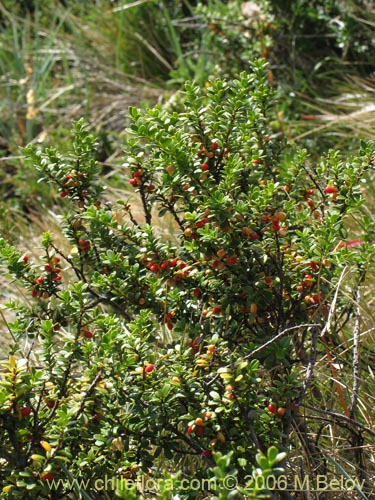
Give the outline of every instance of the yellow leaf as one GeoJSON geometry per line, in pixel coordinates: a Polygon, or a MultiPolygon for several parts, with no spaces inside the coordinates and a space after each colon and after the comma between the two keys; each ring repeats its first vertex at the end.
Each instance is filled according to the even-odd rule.
{"type": "Polygon", "coordinates": [[[11,368],[15,368],[17,363],[16,364],[16,360],[14,356],[12,355],[10,355],[9,358],[9,364],[11,368]]]}
{"type": "Polygon", "coordinates": [[[114,450],[121,451],[121,452],[124,451],[124,445],[123,441],[121,437],[117,437],[112,440],[112,447],[114,450]]]}
{"type": "Polygon", "coordinates": [[[48,442],[44,441],[40,441],[40,444],[45,451],[47,452],[51,452],[52,448],[50,444],[48,442]]]}

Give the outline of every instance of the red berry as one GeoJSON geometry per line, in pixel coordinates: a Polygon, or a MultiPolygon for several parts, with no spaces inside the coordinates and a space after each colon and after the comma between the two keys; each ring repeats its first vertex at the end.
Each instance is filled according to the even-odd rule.
{"type": "Polygon", "coordinates": [[[277,410],[275,405],[271,403],[267,406],[268,411],[272,414],[276,414],[277,410]]]}
{"type": "Polygon", "coordinates": [[[230,266],[234,265],[234,263],[235,265],[237,261],[237,257],[238,256],[234,255],[229,257],[226,259],[227,264],[230,266]]]}
{"type": "Polygon", "coordinates": [[[314,279],[312,275],[308,274],[307,273],[304,277],[302,284],[305,287],[312,287],[314,283],[314,279]]]}
{"type": "Polygon", "coordinates": [[[147,373],[151,373],[154,369],[155,368],[154,364],[148,364],[145,368],[145,372],[147,373]]]}
{"type": "Polygon", "coordinates": [[[83,252],[87,252],[91,246],[91,242],[88,240],[83,239],[79,239],[78,244],[80,248],[83,252]]]}
{"type": "Polygon", "coordinates": [[[337,192],[337,188],[338,187],[330,185],[332,186],[328,186],[324,189],[325,193],[329,194],[333,194],[337,192]]]}
{"type": "Polygon", "coordinates": [[[310,209],[313,209],[314,207],[314,203],[312,199],[310,198],[309,197],[306,201],[307,204],[310,209]]]}
{"type": "Polygon", "coordinates": [[[267,275],[264,279],[264,282],[269,285],[273,284],[272,283],[272,277],[268,276],[267,275]]]}
{"type": "Polygon", "coordinates": [[[42,284],[45,280],[45,277],[43,276],[39,276],[36,280],[36,281],[38,284],[42,284]]]}
{"type": "Polygon", "coordinates": [[[23,257],[23,261],[25,264],[28,263],[29,258],[28,255],[24,255],[23,257]]]}
{"type": "Polygon", "coordinates": [[[163,271],[164,270],[168,267],[169,263],[166,261],[165,261],[161,263],[160,267],[163,271]]]}
{"type": "Polygon", "coordinates": [[[249,237],[251,238],[249,239],[255,240],[259,239],[259,235],[257,233],[253,232],[251,233],[250,233],[249,237]]]}
{"type": "Polygon", "coordinates": [[[138,183],[136,178],[131,178],[129,181],[129,182],[132,186],[136,186],[138,183]]]}
{"type": "Polygon", "coordinates": [[[188,434],[192,434],[194,430],[194,427],[191,425],[190,424],[187,428],[187,430],[188,434]]]}
{"type": "Polygon", "coordinates": [[[222,307],[220,306],[216,306],[212,308],[212,312],[213,314],[217,314],[221,313],[222,309],[222,307]]]}
{"type": "Polygon", "coordinates": [[[92,336],[94,336],[92,332],[88,330],[84,330],[82,333],[82,334],[85,338],[90,339],[94,337],[92,336]]]}
{"type": "Polygon", "coordinates": [[[59,196],[63,198],[67,196],[68,196],[69,193],[65,191],[62,191],[59,196]]]}
{"type": "Polygon", "coordinates": [[[54,479],[54,475],[52,473],[48,472],[44,473],[42,473],[41,476],[40,476],[43,481],[52,481],[54,479]]]}
{"type": "Polygon", "coordinates": [[[196,298],[199,298],[201,294],[201,290],[199,288],[195,288],[197,289],[194,289],[193,293],[196,298]]]}
{"type": "Polygon", "coordinates": [[[275,231],[279,231],[280,229],[280,225],[279,221],[275,216],[272,221],[273,228],[275,231]]]}
{"type": "Polygon", "coordinates": [[[204,162],[201,166],[201,170],[204,171],[210,170],[209,169],[209,164],[205,162],[205,164],[204,162]]]}
{"type": "Polygon", "coordinates": [[[46,265],[44,268],[45,271],[49,273],[53,271],[52,267],[50,265],[46,265]]]}
{"type": "Polygon", "coordinates": [[[195,432],[197,436],[202,436],[204,433],[204,427],[202,426],[196,426],[195,428],[195,432]]]}
{"type": "Polygon", "coordinates": [[[203,456],[201,457],[207,458],[211,458],[212,456],[212,451],[210,450],[202,450],[201,455],[203,456]]]}
{"type": "Polygon", "coordinates": [[[150,271],[154,273],[157,273],[159,271],[159,267],[158,265],[154,263],[155,264],[151,264],[149,267],[150,271]]]}
{"type": "Polygon", "coordinates": [[[32,298],[33,296],[34,298],[38,296],[38,291],[33,288],[31,291],[32,298]]]}
{"type": "Polygon", "coordinates": [[[137,172],[134,172],[133,177],[136,178],[140,178],[142,175],[143,174],[139,171],[135,171],[137,172]]]}
{"type": "Polygon", "coordinates": [[[206,224],[210,222],[209,218],[207,217],[205,217],[201,219],[201,223],[205,225],[206,224]]]}
{"type": "Polygon", "coordinates": [[[147,189],[150,193],[151,192],[154,190],[155,190],[155,185],[151,184],[147,187],[147,189]]]}
{"type": "Polygon", "coordinates": [[[20,413],[22,417],[26,417],[30,415],[32,411],[30,407],[23,407],[20,409],[20,413]]]}

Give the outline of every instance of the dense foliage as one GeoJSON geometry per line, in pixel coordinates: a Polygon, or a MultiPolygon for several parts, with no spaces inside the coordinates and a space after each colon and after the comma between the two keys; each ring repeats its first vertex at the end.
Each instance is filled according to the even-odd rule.
{"type": "Polygon", "coordinates": [[[373,144],[362,140],[374,138],[373,89],[375,10],[368,0],[153,1],[4,0],[0,5],[0,256],[2,280],[0,318],[0,498],[106,499],[110,498],[213,499],[373,499],[375,482],[373,276],[374,240],[373,144]]]}
{"type": "Polygon", "coordinates": [[[32,145],[24,150],[30,164],[66,207],[60,224],[65,240],[57,242],[51,231],[44,233],[39,262],[1,239],[2,262],[29,294],[29,302],[9,304],[16,318],[7,324],[14,340],[8,359],[2,362],[0,404],[1,480],[4,498],[104,498],[96,480],[116,478],[106,492],[106,498],[220,498],[259,498],[271,489],[275,499],[296,487],[294,477],[302,477],[294,462],[301,446],[311,447],[311,453],[301,458],[313,477],[317,474],[339,475],[341,465],[332,468],[323,449],[327,439],[315,418],[322,413],[338,420],[337,439],[361,447],[347,450],[342,460],[352,460],[356,467],[349,477],[362,482],[363,496],[371,487],[364,442],[372,433],[358,408],[358,355],[340,340],[357,312],[358,292],[374,254],[370,229],[371,219],[358,211],[362,201],[360,185],[366,171],[373,166],[373,145],[364,143],[358,157],[345,160],[332,150],[318,164],[305,152],[271,131],[276,120],[275,103],[264,60],[233,80],[213,79],[207,85],[185,84],[182,112],[167,111],[160,105],[144,112],[133,108],[124,152],[123,175],[127,175],[135,196],[110,202],[100,178],[100,167],[95,158],[97,143],[82,121],[75,124],[72,150],[67,153],[32,145]],[[343,353],[354,371],[353,399],[349,400],[338,384],[331,385],[338,397],[326,408],[316,376],[316,368],[334,379],[335,359],[343,353]],[[347,222],[354,215],[361,230],[362,244],[345,244],[347,222]],[[256,478],[281,477],[283,482],[260,485],[256,478]],[[184,488],[183,479],[197,480],[200,488],[184,488]],[[139,487],[142,479],[143,492],[128,488],[130,480],[139,487]],[[234,479],[231,485],[222,482],[228,476],[234,479]],[[145,478],[154,485],[144,487],[145,478]]]}

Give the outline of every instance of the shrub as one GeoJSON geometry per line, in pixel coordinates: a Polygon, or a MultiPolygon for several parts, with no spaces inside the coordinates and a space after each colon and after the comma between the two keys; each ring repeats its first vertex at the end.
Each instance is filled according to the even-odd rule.
{"type": "MultiPolygon", "coordinates": [[[[351,297],[362,282],[373,253],[368,227],[371,222],[362,216],[363,242],[354,248],[344,242],[348,216],[362,204],[359,183],[366,169],[372,165],[372,148],[364,144],[358,158],[345,161],[332,151],[316,165],[309,160],[308,153],[271,134],[275,106],[273,92],[268,86],[265,64],[261,61],[233,81],[215,80],[202,89],[189,83],[185,86],[184,111],[178,114],[156,107],[144,113],[132,108],[123,168],[139,200],[106,201],[95,156],[96,143],[81,121],[75,124],[73,150],[66,156],[53,149],[26,148],[25,153],[41,174],[41,182],[49,183],[67,203],[61,226],[67,243],[65,248],[57,247],[53,234],[44,234],[40,262],[34,262],[2,239],[0,252],[9,272],[30,292],[30,302],[9,305],[17,317],[8,324],[15,342],[1,373],[0,430],[3,493],[14,498],[103,498],[94,480],[108,478],[155,481],[174,479],[174,491],[181,498],[200,498],[216,492],[215,487],[183,490],[179,481],[193,476],[198,481],[232,475],[236,484],[216,498],[242,498],[245,493],[261,494],[254,485],[254,474],[281,474],[275,465],[286,466],[285,456],[274,449],[299,449],[290,427],[301,419],[300,406],[314,395],[314,364],[337,339],[344,324],[354,315],[351,297]],[[342,275],[349,268],[353,270],[351,281],[341,294],[342,275]]],[[[117,495],[128,498],[137,493],[117,485],[117,495]]],[[[143,495],[158,495],[152,489],[143,495]]],[[[164,483],[163,498],[169,495],[164,483]]]]}

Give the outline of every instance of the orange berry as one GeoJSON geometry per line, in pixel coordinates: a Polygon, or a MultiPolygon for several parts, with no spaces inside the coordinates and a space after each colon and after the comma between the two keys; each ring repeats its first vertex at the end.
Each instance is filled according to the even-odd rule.
{"type": "Polygon", "coordinates": [[[225,442],[226,439],[224,435],[220,430],[217,434],[217,436],[216,436],[218,441],[225,442]]]}
{"type": "Polygon", "coordinates": [[[258,307],[256,303],[252,303],[250,306],[250,313],[252,314],[256,314],[258,309],[258,307]]]}
{"type": "Polygon", "coordinates": [[[207,352],[212,355],[214,354],[216,350],[216,346],[213,344],[211,344],[207,346],[207,352]]]}
{"type": "Polygon", "coordinates": [[[283,212],[279,211],[281,212],[275,212],[274,217],[279,221],[283,221],[285,220],[287,216],[285,212],[283,212]]]}
{"type": "Polygon", "coordinates": [[[326,194],[333,194],[337,192],[337,187],[332,185],[328,186],[324,189],[324,190],[326,194]]]}
{"type": "Polygon", "coordinates": [[[226,251],[222,248],[217,251],[217,256],[220,258],[225,257],[226,253],[226,251]]]}

